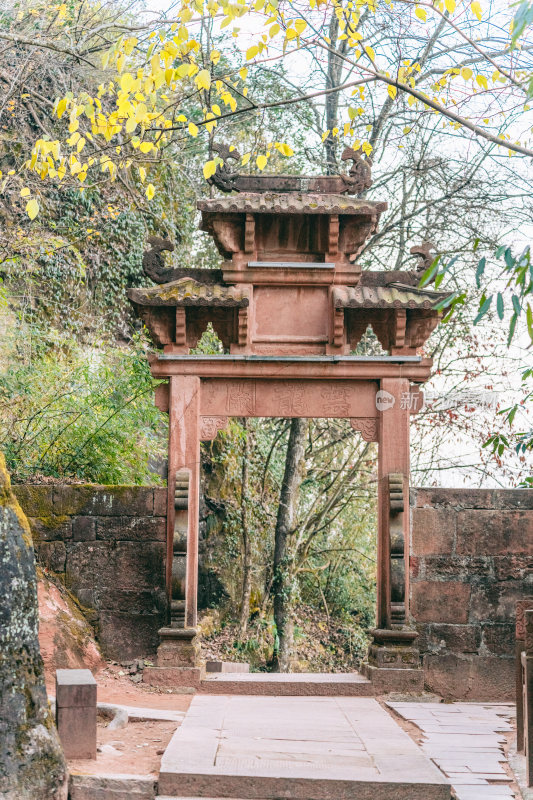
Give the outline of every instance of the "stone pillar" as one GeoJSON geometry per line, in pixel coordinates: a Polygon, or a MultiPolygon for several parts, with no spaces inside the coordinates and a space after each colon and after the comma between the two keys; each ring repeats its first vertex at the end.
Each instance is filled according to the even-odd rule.
{"type": "Polygon", "coordinates": [[[143,678],[154,685],[179,686],[183,684],[197,686],[202,674],[197,667],[199,653],[196,638],[197,628],[199,491],[200,473],[200,378],[193,376],[172,376],[169,380],[169,451],[167,523],[167,556],[166,575],[170,614],[170,625],[159,631],[161,641],[158,650],[157,667],[145,670],[143,678]]]}
{"type": "Polygon", "coordinates": [[[373,632],[373,641],[370,647],[365,671],[376,686],[377,691],[423,690],[423,679],[418,650],[412,645],[418,634],[408,627],[410,526],[409,507],[409,438],[410,406],[408,400],[411,385],[406,378],[381,379],[376,401],[379,413],[378,438],[378,538],[377,593],[377,627],[373,632]]]}
{"type": "Polygon", "coordinates": [[[66,758],[77,759],[97,759],[97,684],[90,670],[86,669],[57,669],[56,674],[56,725],[66,758]]]}

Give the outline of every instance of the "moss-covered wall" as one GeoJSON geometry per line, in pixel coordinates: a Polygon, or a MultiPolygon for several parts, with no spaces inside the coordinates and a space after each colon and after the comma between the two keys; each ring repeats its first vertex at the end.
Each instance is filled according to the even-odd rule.
{"type": "Polygon", "coordinates": [[[166,605],[165,586],[166,488],[125,486],[65,485],[19,485],[13,487],[18,500],[29,520],[38,560],[44,568],[52,571],[60,577],[86,610],[86,615],[93,625],[103,651],[107,657],[118,661],[155,654],[158,643],[158,630],[164,622],[166,605]]]}

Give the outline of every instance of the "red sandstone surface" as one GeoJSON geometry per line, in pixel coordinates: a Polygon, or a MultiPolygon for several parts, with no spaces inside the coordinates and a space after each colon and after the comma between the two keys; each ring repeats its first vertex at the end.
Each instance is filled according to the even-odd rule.
{"type": "Polygon", "coordinates": [[[73,759],[69,761],[69,769],[71,773],[96,774],[132,774],[139,775],[158,774],[162,755],[177,727],[176,722],[145,720],[143,721],[129,722],[125,727],[117,730],[108,730],[108,722],[99,722],[97,728],[97,740],[98,750],[96,760],[85,760],[73,759]]]}

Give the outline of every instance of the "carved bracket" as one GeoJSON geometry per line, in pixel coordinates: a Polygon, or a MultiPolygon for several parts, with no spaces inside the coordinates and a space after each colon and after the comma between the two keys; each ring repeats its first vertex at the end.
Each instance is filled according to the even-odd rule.
{"type": "Polygon", "coordinates": [[[200,437],[201,441],[211,441],[215,439],[219,431],[223,430],[227,427],[228,421],[228,416],[203,416],[200,421],[200,437]]]}
{"type": "Polygon", "coordinates": [[[238,317],[238,345],[242,347],[246,346],[248,342],[248,326],[249,320],[248,307],[239,308],[238,317]]]}
{"type": "Polygon", "coordinates": [[[350,418],[350,424],[352,429],[361,433],[362,437],[365,441],[374,442],[378,441],[378,422],[377,418],[369,417],[360,417],[356,418],[350,418]]]}

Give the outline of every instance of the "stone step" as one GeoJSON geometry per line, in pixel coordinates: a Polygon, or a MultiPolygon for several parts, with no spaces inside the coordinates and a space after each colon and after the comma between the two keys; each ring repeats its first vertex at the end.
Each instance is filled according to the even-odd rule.
{"type": "Polygon", "coordinates": [[[211,674],[202,680],[199,690],[202,694],[281,696],[308,696],[325,697],[338,696],[369,697],[374,696],[375,691],[371,682],[357,672],[329,674],[315,673],[293,673],[289,674],[271,673],[223,673],[211,674]]]}

